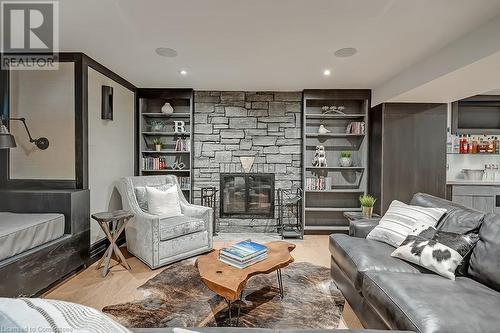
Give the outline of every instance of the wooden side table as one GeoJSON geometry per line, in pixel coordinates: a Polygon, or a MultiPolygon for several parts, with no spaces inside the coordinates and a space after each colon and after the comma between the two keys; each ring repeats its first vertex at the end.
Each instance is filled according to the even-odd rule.
{"type": "Polygon", "coordinates": [[[111,212],[104,212],[93,214],[92,218],[98,222],[110,243],[107,249],[97,265],[96,269],[100,269],[103,264],[102,277],[105,277],[109,271],[109,267],[113,251],[114,252],[120,264],[124,266],[127,270],[131,269],[121,251],[116,243],[119,237],[124,230],[126,225],[130,219],[134,216],[131,212],[123,210],[111,212]]]}
{"type": "MultiPolygon", "coordinates": [[[[350,224],[350,222],[363,219],[367,219],[368,218],[361,213],[363,212],[357,212],[346,211],[343,215],[349,222],[350,224]]],[[[372,213],[372,218],[378,218],[381,216],[379,215],[374,213],[373,215],[372,213]]]]}

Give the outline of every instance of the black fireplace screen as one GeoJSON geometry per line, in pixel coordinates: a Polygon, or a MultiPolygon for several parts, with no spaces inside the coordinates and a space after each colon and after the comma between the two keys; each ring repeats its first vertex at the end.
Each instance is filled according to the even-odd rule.
{"type": "Polygon", "coordinates": [[[257,174],[240,173],[236,174],[220,174],[220,217],[249,218],[274,218],[274,174],[267,174],[261,173],[257,174]]]}

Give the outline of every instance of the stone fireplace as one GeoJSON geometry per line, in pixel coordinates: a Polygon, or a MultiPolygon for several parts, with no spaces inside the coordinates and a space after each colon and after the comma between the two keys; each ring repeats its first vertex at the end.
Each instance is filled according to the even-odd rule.
{"type": "Polygon", "coordinates": [[[237,218],[274,218],[274,174],[269,174],[263,173],[259,174],[237,173],[220,174],[220,218],[230,217],[237,218]]]}
{"type": "MultiPolygon", "coordinates": [[[[302,148],[301,144],[302,130],[302,92],[249,92],[233,91],[229,92],[213,91],[196,91],[194,101],[194,129],[193,138],[194,149],[193,174],[194,202],[200,204],[200,188],[214,186],[219,190],[217,206],[223,209],[217,209],[216,213],[219,218],[220,232],[271,232],[276,230],[274,195],[273,189],[272,202],[266,203],[271,211],[260,215],[252,214],[251,209],[240,215],[236,214],[234,209],[219,206],[224,199],[224,189],[221,176],[225,174],[239,175],[238,186],[243,183],[245,176],[270,174],[274,175],[274,189],[292,189],[301,185],[302,148]],[[254,162],[250,170],[243,170],[241,157],[253,157],[254,162]]],[[[238,196],[243,197],[242,189],[236,194],[229,194],[234,199],[238,196]]],[[[262,193],[255,194],[260,199],[262,193]]]]}

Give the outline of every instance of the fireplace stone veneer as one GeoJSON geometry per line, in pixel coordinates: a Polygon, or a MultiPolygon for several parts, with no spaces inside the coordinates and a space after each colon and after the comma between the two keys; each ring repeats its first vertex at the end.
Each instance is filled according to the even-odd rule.
{"type": "MultiPolygon", "coordinates": [[[[254,157],[255,161],[249,173],[259,174],[268,173],[275,174],[275,189],[291,189],[301,186],[302,148],[301,144],[302,126],[302,92],[249,92],[233,91],[229,92],[213,91],[196,91],[194,101],[194,123],[193,144],[194,148],[193,175],[194,203],[200,203],[200,191],[202,187],[215,186],[219,191],[219,201],[222,194],[220,186],[221,174],[228,173],[244,173],[239,157],[254,157]]],[[[273,217],[257,218],[237,218],[220,215],[220,208],[215,212],[219,218],[220,232],[275,232],[277,223],[273,217]]]]}

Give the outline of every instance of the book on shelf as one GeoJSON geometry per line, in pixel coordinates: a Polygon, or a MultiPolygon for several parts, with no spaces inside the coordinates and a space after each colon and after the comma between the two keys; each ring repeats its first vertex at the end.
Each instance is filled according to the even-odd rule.
{"type": "Polygon", "coordinates": [[[163,170],[168,168],[168,165],[165,157],[143,157],[142,160],[142,170],[163,170]]]}
{"type": "Polygon", "coordinates": [[[317,177],[306,177],[306,179],[305,190],[312,191],[327,191],[331,190],[333,182],[332,181],[332,177],[319,176],[317,177]]]}
{"type": "Polygon", "coordinates": [[[267,257],[267,247],[261,244],[254,242],[250,240],[246,240],[238,243],[226,248],[220,249],[219,256],[220,260],[235,267],[240,268],[244,268],[264,259],[267,257]]]}
{"type": "Polygon", "coordinates": [[[177,176],[180,188],[184,190],[190,188],[190,177],[177,176]]]}
{"type": "Polygon", "coordinates": [[[349,134],[365,134],[365,123],[363,122],[352,122],[347,126],[346,133],[349,134]]]}
{"type": "Polygon", "coordinates": [[[175,147],[174,150],[178,152],[189,152],[190,150],[190,141],[189,139],[179,138],[176,141],[175,147]]]}

